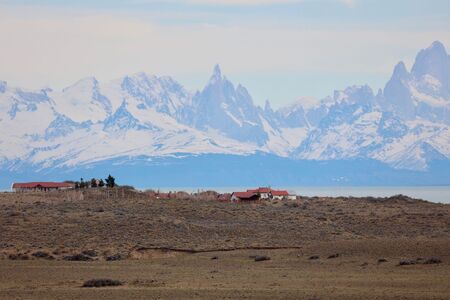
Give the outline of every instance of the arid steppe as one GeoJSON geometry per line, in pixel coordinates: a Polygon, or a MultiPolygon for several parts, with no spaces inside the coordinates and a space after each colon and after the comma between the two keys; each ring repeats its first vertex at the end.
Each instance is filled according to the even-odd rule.
{"type": "Polygon", "coordinates": [[[131,191],[96,191],[42,193],[0,193],[0,299],[179,299],[184,298],[207,299],[235,298],[267,299],[450,299],[450,205],[432,203],[400,196],[388,198],[312,198],[300,197],[296,200],[247,203],[231,203],[214,200],[214,194],[183,196],[168,200],[157,199],[150,194],[131,191]],[[121,286],[93,288],[82,287],[84,282],[91,279],[109,279],[121,281],[121,286]]]}

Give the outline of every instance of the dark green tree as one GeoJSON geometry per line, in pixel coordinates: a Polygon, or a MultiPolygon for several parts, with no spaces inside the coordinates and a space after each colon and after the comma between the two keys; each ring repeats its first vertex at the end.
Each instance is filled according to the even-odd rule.
{"type": "Polygon", "coordinates": [[[78,182],[75,182],[75,189],[79,189],[80,187],[80,182],[76,181],[78,182]]]}
{"type": "Polygon", "coordinates": [[[103,180],[104,179],[100,179],[98,185],[98,187],[104,187],[105,185],[105,184],[103,180]]]}
{"type": "Polygon", "coordinates": [[[86,187],[86,183],[85,183],[83,178],[80,178],[80,185],[79,185],[81,189],[85,188],[86,187]]]}
{"type": "Polygon", "coordinates": [[[106,186],[110,188],[114,188],[115,186],[115,178],[113,177],[109,174],[107,178],[105,179],[106,183],[106,186]]]}
{"type": "Polygon", "coordinates": [[[93,188],[97,187],[97,179],[93,178],[92,178],[90,182],[90,186],[93,188]]]}

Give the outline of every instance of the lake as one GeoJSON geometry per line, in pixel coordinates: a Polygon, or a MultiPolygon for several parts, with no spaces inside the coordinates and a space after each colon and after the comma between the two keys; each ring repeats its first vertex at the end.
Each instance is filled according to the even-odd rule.
{"type": "MultiPolygon", "coordinates": [[[[339,187],[335,186],[330,186],[322,187],[318,186],[310,187],[305,186],[303,187],[272,187],[275,189],[285,189],[294,194],[308,196],[327,196],[331,197],[342,196],[369,197],[367,196],[378,197],[387,197],[399,194],[406,195],[413,198],[417,198],[440,203],[446,203],[450,204],[450,186],[381,186],[377,187],[357,186],[343,186],[339,187]]],[[[180,188],[159,188],[160,191],[181,191],[192,192],[210,190],[214,190],[221,193],[237,191],[244,191],[249,188],[255,188],[253,187],[226,187],[180,188]]]]}

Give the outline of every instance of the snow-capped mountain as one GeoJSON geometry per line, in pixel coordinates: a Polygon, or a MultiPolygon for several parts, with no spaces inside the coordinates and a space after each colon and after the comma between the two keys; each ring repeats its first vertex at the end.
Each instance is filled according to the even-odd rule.
{"type": "Polygon", "coordinates": [[[234,139],[246,143],[250,142],[262,147],[267,141],[268,137],[261,120],[259,109],[255,106],[249,93],[245,87],[239,85],[235,88],[233,84],[225,77],[222,74],[219,66],[216,66],[212,76],[204,89],[193,96],[189,114],[185,116],[185,123],[203,131],[214,131],[234,139]]]}
{"type": "Polygon", "coordinates": [[[439,42],[435,42],[428,48],[420,51],[410,72],[408,72],[403,62],[401,62],[395,67],[393,75],[387,84],[384,90],[384,100],[380,102],[384,110],[394,111],[398,115],[403,118],[409,120],[419,118],[450,125],[450,59],[443,45],[439,42]]]}
{"type": "Polygon", "coordinates": [[[395,68],[384,89],[374,93],[369,86],[353,86],[324,99],[303,98],[293,104],[274,111],[267,100],[264,108],[255,105],[247,89],[240,84],[236,86],[222,74],[220,67],[216,66],[210,79],[202,91],[190,92],[172,78],[138,73],[102,84],[93,77],[83,79],[61,91],[48,89],[33,91],[12,87],[0,80],[0,168],[14,169],[21,165],[30,165],[37,169],[86,165],[115,158],[148,158],[174,155],[221,154],[247,155],[259,152],[300,160],[340,160],[365,158],[378,160],[398,169],[425,170],[432,160],[450,160],[450,58],[441,42],[434,42],[430,47],[419,52],[410,72],[402,61],[395,68]]]}

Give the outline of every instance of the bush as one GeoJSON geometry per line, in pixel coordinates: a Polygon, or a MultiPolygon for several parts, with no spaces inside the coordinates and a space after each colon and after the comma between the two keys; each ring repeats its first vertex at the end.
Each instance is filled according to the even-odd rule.
{"type": "Polygon", "coordinates": [[[65,256],[64,255],[63,260],[70,261],[91,261],[92,259],[92,258],[86,255],[82,254],[77,254],[73,255],[65,256]]]}
{"type": "Polygon", "coordinates": [[[28,260],[29,258],[30,257],[26,254],[20,253],[16,253],[18,254],[12,254],[8,255],[8,258],[11,260],[28,260]]]}
{"type": "Polygon", "coordinates": [[[115,286],[119,286],[124,284],[121,281],[109,279],[92,279],[85,282],[84,283],[82,287],[100,287],[115,286]]]}
{"type": "Polygon", "coordinates": [[[338,253],[335,254],[331,254],[333,255],[328,256],[328,259],[337,258],[341,255],[338,253]]]}
{"type": "Polygon", "coordinates": [[[319,259],[319,256],[315,255],[311,256],[310,255],[309,260],[315,260],[319,259]]]}
{"type": "Polygon", "coordinates": [[[262,256],[258,255],[256,256],[255,256],[254,260],[255,262],[264,261],[270,260],[271,258],[267,256],[262,256]]]}
{"type": "Polygon", "coordinates": [[[124,257],[120,254],[113,254],[115,255],[108,256],[106,257],[106,261],[116,261],[124,259],[124,257]]]}
{"type": "Polygon", "coordinates": [[[409,265],[414,265],[418,262],[415,260],[405,259],[401,259],[403,260],[400,260],[398,265],[400,266],[409,265]]]}
{"type": "Polygon", "coordinates": [[[32,256],[38,258],[50,259],[54,259],[54,257],[48,253],[43,251],[37,251],[33,253],[32,252],[32,256]]]}
{"type": "Polygon", "coordinates": [[[432,257],[427,259],[422,263],[425,264],[440,264],[442,262],[439,258],[435,257],[432,257]]]}

